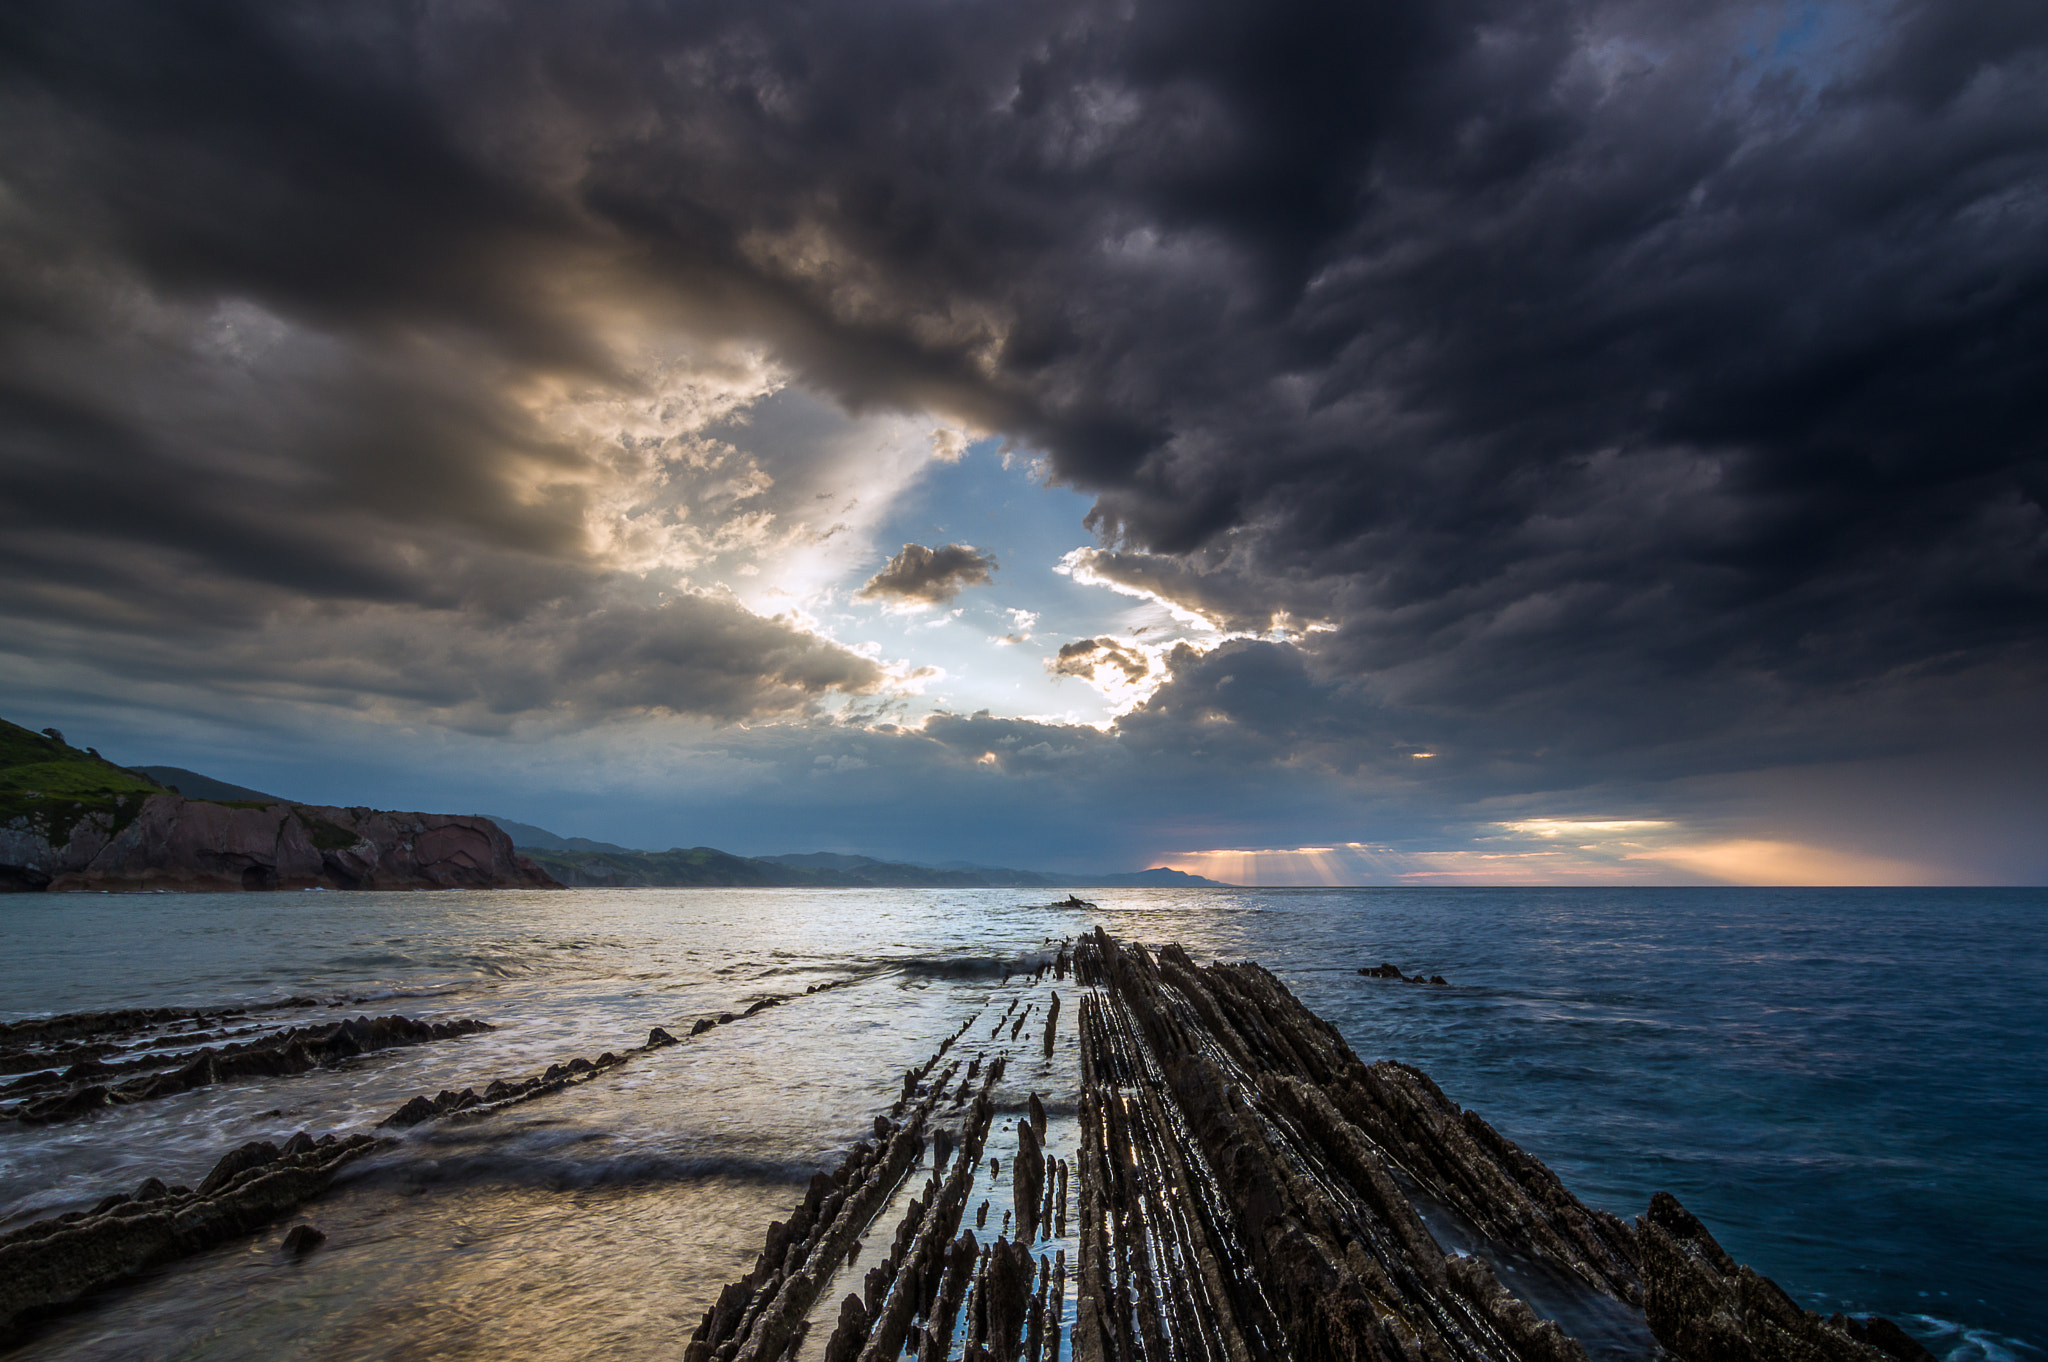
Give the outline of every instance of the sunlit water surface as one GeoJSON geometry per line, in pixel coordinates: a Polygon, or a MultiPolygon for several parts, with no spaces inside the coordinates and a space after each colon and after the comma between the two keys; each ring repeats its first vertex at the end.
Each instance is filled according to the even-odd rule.
{"type": "Polygon", "coordinates": [[[426,1127],[346,1175],[306,1212],[330,1237],[310,1258],[285,1259],[270,1232],[165,1269],[49,1324],[18,1349],[24,1357],[308,1358],[675,1357],[719,1287],[750,1266],[767,1220],[786,1213],[812,1171],[833,1165],[897,1094],[901,1076],[1054,940],[1096,924],[1145,942],[1181,941],[1199,958],[1257,958],[1342,1031],[1362,1057],[1407,1060],[1552,1166],[1585,1201],[1632,1218],[1660,1188],[1677,1193],[1733,1252],[1817,1310],[1891,1314],[1955,1362],[2042,1358],[2048,1321],[2048,1174],[2039,1155],[2048,1119],[2048,895],[2040,891],[1436,890],[1100,891],[1096,913],[1055,910],[1033,891],[582,891],[539,893],[18,896],[0,900],[0,1019],[64,1011],[319,996],[318,1020],[367,1012],[490,1020],[491,1034],[372,1055],[303,1077],[214,1087],[41,1131],[0,1124],[0,1228],[80,1206],[152,1176],[194,1184],[222,1151],[246,1139],[365,1128],[408,1098],[639,1043],[648,1031],[830,981],[857,980],[640,1058],[613,1076],[465,1127],[426,1127]],[[1360,978],[1355,969],[1384,960],[1451,979],[1448,991],[1360,978]]]}

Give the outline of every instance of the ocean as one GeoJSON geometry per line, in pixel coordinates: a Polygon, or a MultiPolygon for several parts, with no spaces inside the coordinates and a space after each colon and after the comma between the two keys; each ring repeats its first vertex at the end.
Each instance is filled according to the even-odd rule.
{"type": "Polygon", "coordinates": [[[1949,1362],[2030,1362],[2048,1353],[2048,890],[1491,889],[1337,890],[1101,890],[1094,911],[1056,909],[1044,890],[667,890],[417,894],[25,895],[0,899],[0,1021],[71,1011],[318,999],[265,1017],[281,1024],[383,1014],[489,1021],[492,1032],[368,1055],[303,1076],[221,1084],[45,1128],[0,1121],[0,1230],[91,1203],[152,1176],[195,1185],[221,1153],[245,1140],[364,1130],[408,1099],[628,1046],[773,994],[799,996],[566,1092],[467,1125],[427,1124],[349,1171],[303,1214],[330,1236],[309,1258],[279,1255],[275,1233],[221,1246],[120,1287],[39,1327],[11,1355],[40,1358],[676,1357],[719,1288],[751,1265],[767,1222],[786,1213],[813,1172],[835,1163],[901,1089],[901,1076],[1059,941],[1098,924],[1130,941],[1183,943],[1198,959],[1258,959],[1341,1032],[1362,1058],[1407,1061],[1554,1169],[1585,1202],[1632,1219],[1659,1189],[1677,1194],[1730,1251],[1814,1310],[1890,1315],[1949,1362]],[[1382,961],[1450,981],[1442,990],[1359,976],[1382,961]]]}

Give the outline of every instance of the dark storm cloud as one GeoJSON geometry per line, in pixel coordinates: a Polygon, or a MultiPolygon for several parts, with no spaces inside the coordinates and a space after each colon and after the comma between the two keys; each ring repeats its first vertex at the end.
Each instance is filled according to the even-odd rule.
{"type": "Polygon", "coordinates": [[[936,548],[912,543],[904,545],[856,594],[863,599],[935,605],[948,602],[969,586],[988,584],[997,565],[993,557],[969,545],[950,543],[936,548]]]}
{"type": "Polygon", "coordinates": [[[853,408],[927,406],[1043,446],[1057,475],[1097,495],[1098,575],[1258,632],[1282,616],[1337,627],[1260,651],[1232,685],[1295,697],[1287,713],[1218,708],[1193,658],[1124,733],[1186,715],[1289,743],[1393,751],[1430,725],[1516,764],[1555,751],[1738,741],[1753,758],[1820,713],[1909,692],[1936,706],[1963,702],[1942,677],[2038,679],[2048,553],[2048,11],[1987,1],[1812,9],[1802,21],[1751,5],[1384,0],[1363,4],[646,4],[321,7],[216,3],[17,3],[0,20],[10,504],[51,610],[74,595],[140,611],[158,598],[133,561],[199,561],[222,581],[373,602],[432,598],[438,587],[386,550],[399,540],[575,560],[578,504],[521,496],[506,461],[575,465],[507,396],[546,383],[632,384],[603,338],[616,317],[764,341],[807,382],[853,408]],[[313,337],[249,363],[189,343],[210,306],[245,298],[313,337]]]}
{"type": "Polygon", "coordinates": [[[140,559],[102,569],[100,590],[82,572],[59,588],[30,576],[0,587],[0,607],[11,619],[9,653],[43,668],[85,665],[131,689],[176,686],[267,701],[324,703],[481,733],[502,732],[523,719],[584,724],[622,715],[676,714],[722,722],[811,715],[826,696],[873,693],[886,679],[875,663],[780,619],[761,618],[725,596],[656,592],[640,581],[561,573],[520,582],[534,594],[511,608],[503,599],[522,565],[492,561],[452,570],[440,603],[308,600],[281,589],[176,575],[176,564],[140,559]]]}

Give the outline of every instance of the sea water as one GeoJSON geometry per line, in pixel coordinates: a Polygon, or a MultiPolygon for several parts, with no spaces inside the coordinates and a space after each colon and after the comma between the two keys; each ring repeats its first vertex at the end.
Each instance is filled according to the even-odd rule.
{"type": "Polygon", "coordinates": [[[418,1127],[303,1211],[330,1239],[304,1260],[278,1254],[275,1233],[235,1242],[147,1275],[45,1325],[16,1349],[21,1357],[320,1358],[675,1357],[720,1287],[751,1265],[767,1221],[788,1212],[812,1171],[834,1165],[937,1043],[1058,940],[1099,924],[1125,939],[1183,943],[1200,959],[1258,959],[1342,1032],[1362,1058],[1408,1061],[1554,1169],[1585,1202],[1632,1218],[1658,1189],[1672,1191],[1742,1260],[1815,1310],[1891,1315],[1951,1362],[2048,1357],[2048,893],[2036,890],[1097,890],[1095,911],[1057,910],[1042,890],[699,890],[409,894],[49,895],[0,898],[0,1019],[129,1006],[217,1006],[312,994],[303,1022],[378,1012],[491,1021],[489,1034],[370,1055],[302,1077],[220,1085],[40,1130],[0,1122],[0,1230],[90,1203],[153,1176],[194,1185],[221,1152],[247,1139],[366,1129],[411,1096],[521,1075],[814,984],[851,981],[641,1057],[614,1075],[470,1125],[418,1127]],[[1356,970],[1385,961],[1451,981],[1445,990],[1363,977],[1356,970]]]}

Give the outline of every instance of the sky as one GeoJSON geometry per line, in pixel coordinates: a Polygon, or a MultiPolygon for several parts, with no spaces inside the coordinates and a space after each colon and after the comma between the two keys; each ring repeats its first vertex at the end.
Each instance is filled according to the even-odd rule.
{"type": "Polygon", "coordinates": [[[173,764],[305,801],[489,813],[613,842],[1102,871],[1161,865],[1256,884],[2043,884],[2048,865],[2048,8],[1995,0],[1763,5],[1702,0],[1044,0],[593,0],[573,6],[486,0],[17,0],[0,11],[0,714],[135,764],[173,764]]]}

